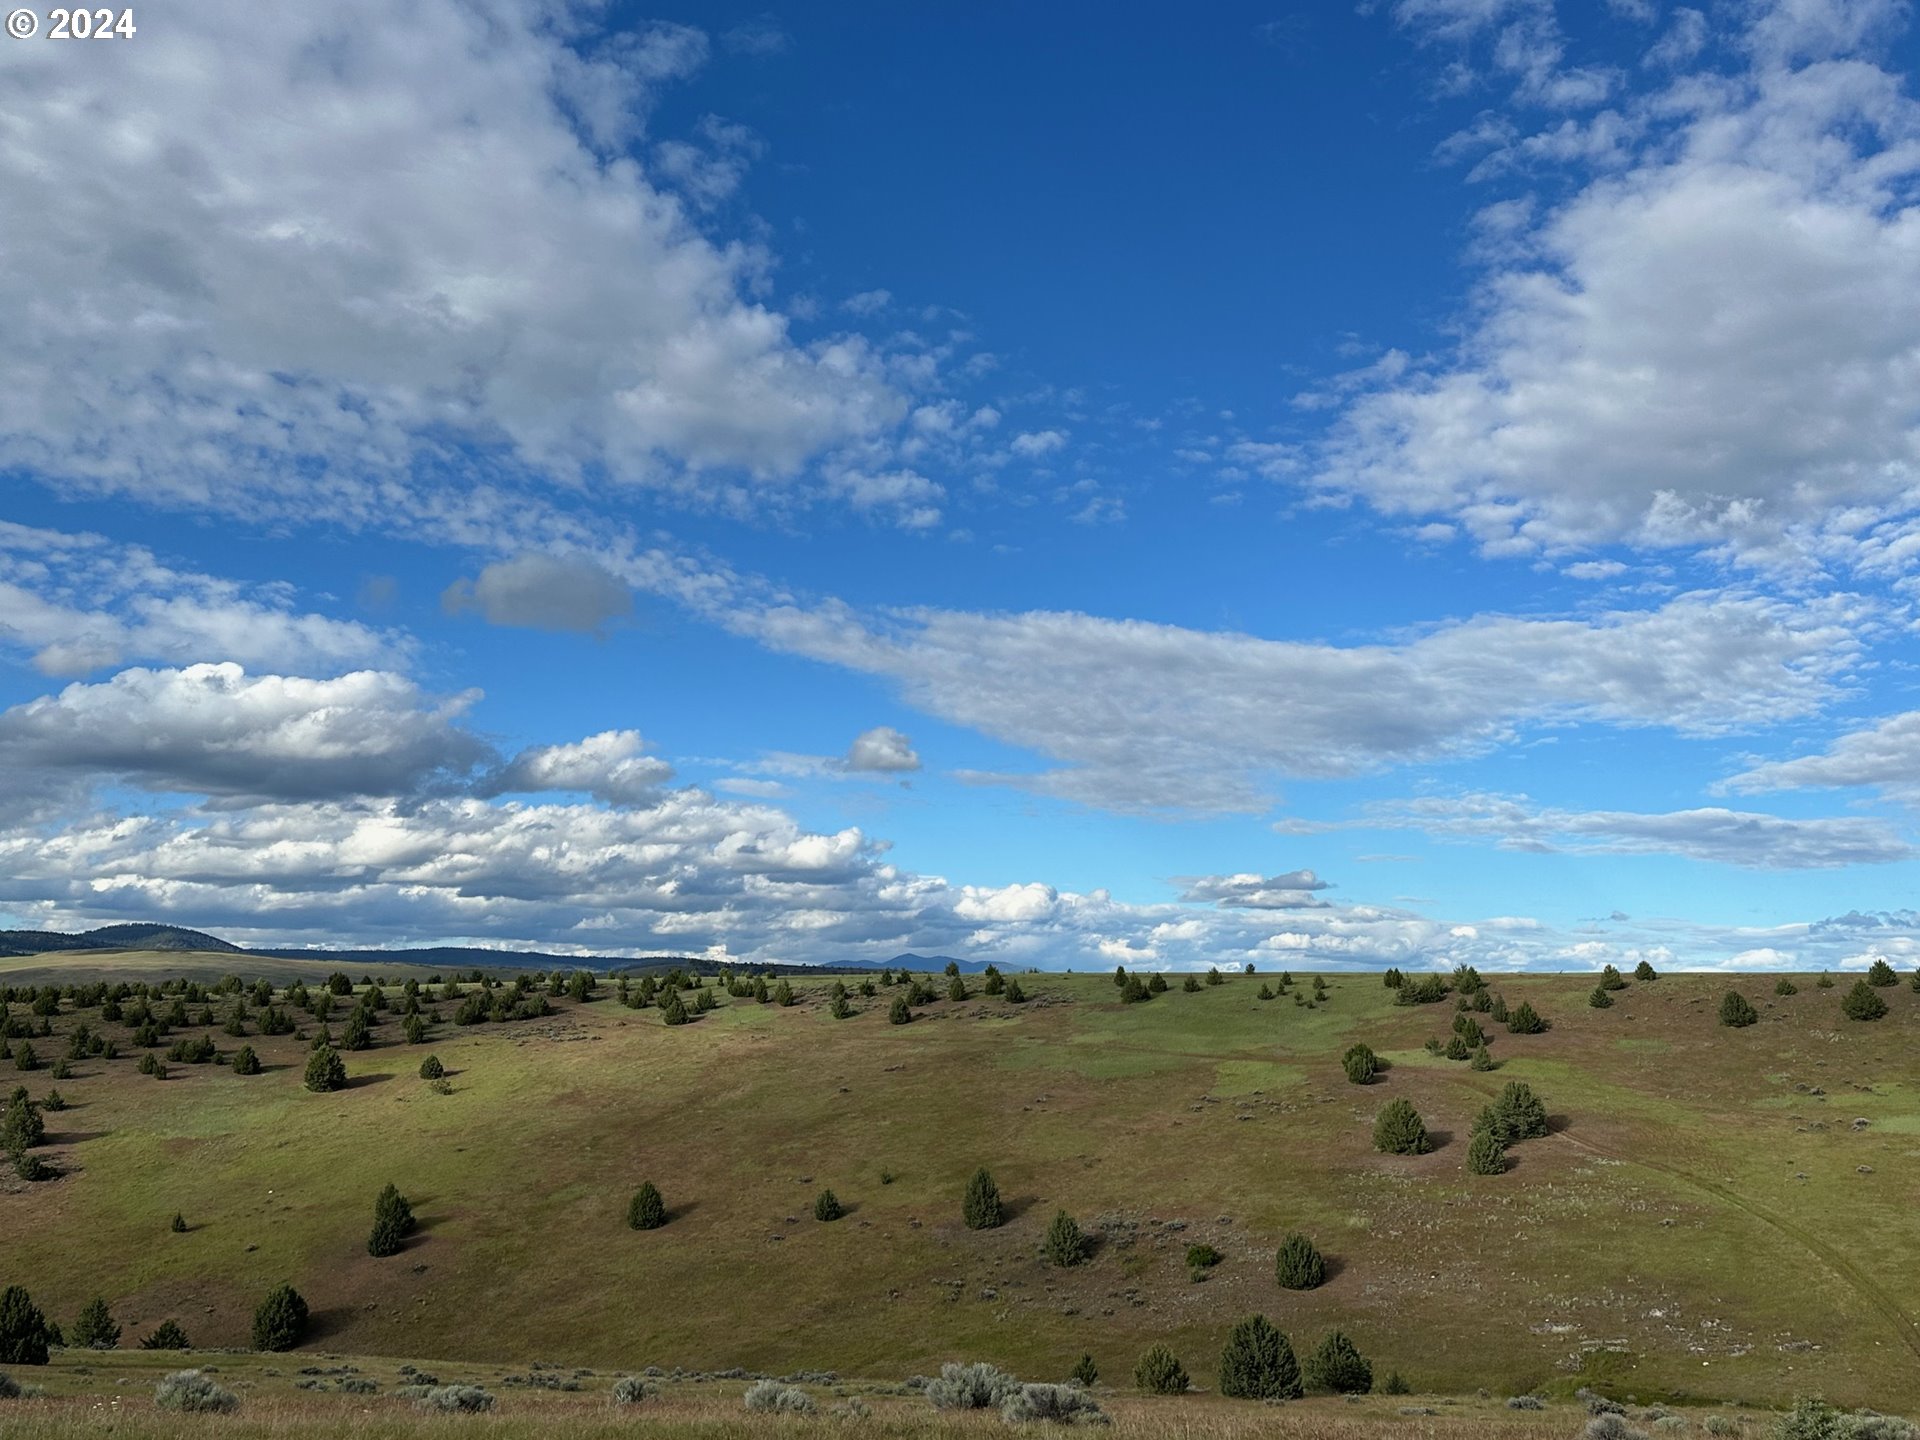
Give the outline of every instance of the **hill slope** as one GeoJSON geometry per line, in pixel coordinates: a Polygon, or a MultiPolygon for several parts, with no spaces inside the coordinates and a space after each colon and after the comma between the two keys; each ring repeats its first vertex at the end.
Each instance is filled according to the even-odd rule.
{"type": "Polygon", "coordinates": [[[959,1357],[995,1359],[1028,1376],[1062,1375],[1084,1350],[1118,1378],[1150,1342],[1170,1342],[1203,1386],[1232,1321],[1264,1311],[1303,1345],[1337,1324],[1376,1362],[1424,1387],[1509,1393],[1595,1381],[1639,1394],[1783,1400],[1801,1392],[1890,1407],[1920,1404],[1910,1277],[1920,1271],[1920,1236],[1908,1222],[1920,1098],[1920,994],[1883,990],[1893,1014],[1874,1025],[1841,1020],[1836,989],[1772,998],[1771,980],[1742,982],[1762,1023],[1731,1031],[1714,1020],[1727,977],[1668,977],[1623,991],[1611,1010],[1586,1007],[1592,977],[1493,977],[1511,1004],[1526,998],[1556,1023],[1542,1036],[1494,1035],[1500,1070],[1480,1074],[1421,1049],[1450,1028],[1451,1006],[1395,1007],[1376,976],[1333,976],[1325,1004],[1256,998],[1261,976],[1123,1007],[1107,977],[1028,977],[1032,1002],[939,1001],[908,1026],[887,1024],[885,990],[836,1022],[813,981],[791,1009],[739,1000],[684,1028],[602,998],[539,1022],[436,1028],[426,1047],[403,1046],[389,1017],[374,1049],[346,1056],[354,1085],[331,1096],[301,1090],[304,1042],[252,1037],[270,1071],[248,1079],[214,1066],[176,1066],[163,1082],[93,1059],[60,1085],[76,1107],[48,1117],[63,1179],[0,1192],[7,1271],[65,1320],[102,1292],[136,1335],[175,1314],[206,1344],[243,1344],[252,1303],[287,1278],[314,1303],[321,1347],[370,1353],[782,1371],[804,1366],[895,1378],[959,1357]],[[1478,1178],[1463,1168],[1472,1115],[1508,1080],[1526,1080],[1546,1099],[1555,1133],[1517,1145],[1508,1174],[1478,1178]],[[374,1192],[390,1178],[412,1197],[424,1231],[399,1258],[375,1260],[364,1249],[374,1192]],[[1369,1132],[1377,1107],[1400,1096],[1416,1104],[1439,1146],[1418,1158],[1375,1154],[1369,1132]],[[1297,1228],[1329,1255],[1330,1281],[1309,1293],[1277,1288],[1274,1247],[1297,1228]],[[974,1232],[960,1224],[960,1189],[978,1164],[992,1168],[1011,1213],[1002,1229],[974,1232]],[[1060,1207],[1099,1238],[1089,1262],[1065,1271],[1044,1262],[1039,1242],[1060,1207]],[[646,1178],[666,1192],[671,1223],[648,1233],[625,1227],[626,1198],[646,1178]],[[1348,1084],[1338,1055],[1363,1039],[1392,1063],[1374,1086],[1348,1084]],[[433,1094],[414,1074],[429,1048],[453,1071],[451,1094],[433,1094]],[[1190,1279],[1185,1251],[1202,1241],[1226,1257],[1201,1280],[1190,1279]],[[828,1186],[849,1206],[847,1219],[817,1223],[812,1200],[828,1186]],[[166,1233],[176,1209],[193,1229],[166,1233]]]}

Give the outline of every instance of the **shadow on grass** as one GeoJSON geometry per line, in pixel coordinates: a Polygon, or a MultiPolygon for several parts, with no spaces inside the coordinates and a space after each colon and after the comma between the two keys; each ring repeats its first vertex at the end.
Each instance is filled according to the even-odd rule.
{"type": "Polygon", "coordinates": [[[1427,1133],[1428,1149],[1427,1153],[1433,1153],[1444,1149],[1452,1143],[1455,1138],[1455,1131],[1443,1129],[1429,1129],[1427,1133]]]}
{"type": "Polygon", "coordinates": [[[348,1089],[362,1088],[392,1080],[395,1076],[390,1072],[378,1072],[369,1074],[349,1075],[343,1088],[348,1089]]]}
{"type": "Polygon", "coordinates": [[[1014,1221],[1025,1215],[1041,1202],[1038,1196],[1027,1195],[1015,1197],[1004,1197],[1002,1203],[1003,1225],[1014,1221]]]}
{"type": "Polygon", "coordinates": [[[75,1145],[106,1136],[113,1132],[106,1130],[86,1130],[54,1131],[50,1129],[46,1136],[46,1144],[53,1146],[75,1145]]]}
{"type": "Polygon", "coordinates": [[[1549,1134],[1559,1134],[1564,1133],[1572,1128],[1571,1117],[1565,1114],[1547,1116],[1547,1128],[1549,1134]]]}
{"type": "MultiPolygon", "coordinates": [[[[684,1201],[669,1207],[667,1211],[667,1223],[674,1223],[697,1211],[701,1208],[702,1202],[696,1199],[684,1201]]],[[[854,1207],[849,1206],[849,1211],[854,1207]]]]}

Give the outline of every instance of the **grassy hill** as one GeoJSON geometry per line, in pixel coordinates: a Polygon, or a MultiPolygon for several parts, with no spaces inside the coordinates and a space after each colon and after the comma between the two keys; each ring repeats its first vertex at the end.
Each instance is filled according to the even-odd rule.
{"type": "MultiPolygon", "coordinates": [[[[1920,1233],[1910,1222],[1920,1119],[1920,997],[1902,982],[1875,1024],[1842,1019],[1837,988],[1775,998],[1772,979],[1677,976],[1632,985],[1605,1011],[1587,1007],[1593,976],[1489,976],[1510,1005],[1529,1000],[1554,1026],[1541,1036],[1495,1032],[1493,1073],[1428,1055],[1422,1042],[1449,1033],[1452,1005],[1397,1007],[1377,975],[1336,975],[1321,1005],[1256,998],[1262,975],[1122,1006],[1109,976],[1021,976],[1032,1000],[936,1001],[908,1026],[887,1023],[888,989],[834,1021],[819,981],[791,1009],[737,1000],[682,1028],[604,998],[510,1025],[436,1026],[426,1046],[404,1046],[390,1016],[335,1095],[303,1091],[304,1040],[251,1036],[266,1074],[175,1064],[165,1081],[139,1075],[125,1035],[120,1060],[76,1062],[71,1080],[0,1072],[40,1095],[57,1082],[72,1108],[48,1115],[55,1182],[0,1181],[0,1283],[23,1283],[64,1324],[97,1292],[110,1300],[133,1340],[171,1315],[202,1345],[244,1345],[253,1304],[288,1279],[313,1303],[316,1349],[478,1363],[836,1372],[895,1379],[959,1358],[993,1360],[1028,1378],[1060,1378],[1084,1351],[1117,1381],[1150,1343],[1169,1343],[1204,1387],[1232,1322],[1264,1311],[1304,1349],[1334,1325],[1421,1391],[1566,1394],[1583,1382],[1649,1399],[1783,1403],[1800,1392],[1896,1410],[1920,1407],[1920,1339],[1912,1312],[1920,1233]],[[1480,1178],[1464,1170],[1471,1117],[1514,1078],[1545,1098],[1554,1133],[1516,1145],[1508,1174],[1480,1178]],[[390,1178],[413,1199],[423,1230],[397,1258],[371,1259],[364,1248],[375,1191],[390,1178]],[[1417,1106],[1439,1146],[1412,1159],[1374,1153],[1371,1117],[1393,1097],[1417,1106]],[[1311,1235],[1331,1262],[1329,1283],[1306,1293],[1277,1288],[1273,1251],[1292,1229],[1311,1235]],[[1005,1227],[975,1233],[960,1223],[961,1189],[984,1163],[1009,1202],[1005,1227]],[[1098,1238],[1092,1258],[1069,1271],[1047,1265],[1039,1244],[1061,1207],[1098,1238]],[[665,1192],[671,1222],[649,1233],[625,1227],[626,1199],[647,1178],[665,1192]],[[1373,1086],[1349,1085],[1338,1057],[1363,1040],[1391,1063],[1373,1086]],[[1715,1022],[1730,983],[1754,1001],[1761,1022],[1735,1031],[1715,1022]],[[1184,1252],[1204,1241],[1226,1257],[1203,1281],[1190,1278],[1184,1252]],[[447,1095],[415,1078],[428,1049],[452,1072],[447,1095]],[[812,1201],[827,1186],[850,1208],[845,1220],[816,1223],[812,1201]]],[[[70,953],[43,962],[79,979],[104,958],[70,953]]],[[[36,1049],[51,1058],[77,1018],[67,1010],[36,1049]]]]}

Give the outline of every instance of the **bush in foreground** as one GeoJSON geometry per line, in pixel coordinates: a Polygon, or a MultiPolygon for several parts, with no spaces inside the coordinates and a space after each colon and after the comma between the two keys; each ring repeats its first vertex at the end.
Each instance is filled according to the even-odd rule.
{"type": "Polygon", "coordinates": [[[155,1401],[161,1408],[184,1412],[229,1413],[237,1409],[239,1401],[236,1395],[218,1385],[199,1370],[186,1370],[168,1374],[155,1388],[155,1401]]]}
{"type": "Polygon", "coordinates": [[[1467,1157],[1467,1168],[1469,1172],[1478,1175],[1495,1175],[1504,1173],[1507,1168],[1506,1147],[1499,1134],[1490,1128],[1475,1131],[1469,1146],[1467,1157]]]}
{"type": "Polygon", "coordinates": [[[1253,1315],[1236,1325],[1223,1349],[1220,1362],[1218,1384],[1222,1396],[1256,1399],[1299,1399],[1304,1393],[1299,1363],[1287,1337],[1261,1315],[1253,1315]]]}
{"type": "Polygon", "coordinates": [[[1283,1288],[1294,1290],[1306,1290],[1316,1288],[1326,1281],[1326,1268],[1324,1259],[1312,1242],[1303,1235],[1296,1232],[1286,1236],[1276,1255],[1276,1279],[1283,1288]]]}
{"type": "Polygon", "coordinates": [[[815,1411],[815,1403],[810,1394],[797,1386],[786,1385],[771,1379],[762,1379],[748,1389],[743,1398],[744,1408],[755,1413],[810,1414],[815,1411]]]}
{"type": "Polygon", "coordinates": [[[649,1398],[655,1392],[638,1376],[626,1376],[617,1381],[612,1388],[609,1401],[613,1404],[622,1406],[638,1404],[649,1398]]]}
{"type": "Polygon", "coordinates": [[[1364,1394],[1371,1390],[1373,1375],[1371,1365],[1342,1331],[1332,1330],[1327,1333],[1305,1361],[1304,1370],[1307,1383],[1315,1388],[1343,1394],[1364,1394]]]}
{"type": "Polygon", "coordinates": [[[1008,1424],[1045,1423],[1068,1424],[1106,1424],[1108,1418],[1097,1403],[1081,1389],[1073,1385],[1026,1384],[1009,1397],[1001,1408],[1002,1417],[1008,1424]]]}
{"type": "Polygon", "coordinates": [[[1013,1376],[988,1363],[959,1364],[947,1363],[942,1366],[940,1375],[928,1382],[925,1394],[936,1409],[945,1410],[985,1409],[999,1407],[1021,1389],[1021,1383],[1013,1376]]]}
{"type": "Polygon", "coordinates": [[[256,1351],[287,1351],[298,1345],[304,1337],[309,1319],[309,1308],[303,1297],[290,1284],[282,1284],[268,1294],[256,1311],[252,1328],[252,1345],[256,1351]]]}
{"type": "Polygon", "coordinates": [[[1149,1394],[1183,1394],[1189,1385],[1189,1377],[1176,1356],[1165,1345],[1155,1345],[1144,1354],[1136,1365],[1134,1376],[1136,1387],[1149,1394]]]}

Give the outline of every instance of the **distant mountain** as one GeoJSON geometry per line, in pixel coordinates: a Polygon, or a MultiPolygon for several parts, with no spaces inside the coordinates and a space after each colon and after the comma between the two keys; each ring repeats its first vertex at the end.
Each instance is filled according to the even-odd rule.
{"type": "MultiPolygon", "coordinates": [[[[624,957],[597,955],[581,956],[463,946],[375,949],[267,948],[245,949],[205,932],[158,923],[120,923],[76,934],[26,930],[0,931],[0,956],[20,956],[51,952],[98,950],[193,951],[328,963],[357,968],[393,964],[411,964],[452,971],[473,969],[542,970],[586,968],[603,973],[658,973],[677,967],[692,973],[715,974],[723,965],[704,958],[677,956],[624,957]]],[[[938,973],[950,962],[947,956],[925,957],[907,952],[885,962],[849,961],[823,965],[763,964],[740,968],[772,974],[862,973],[886,968],[938,973]]],[[[956,961],[963,973],[980,973],[986,962],[956,961]]]]}

